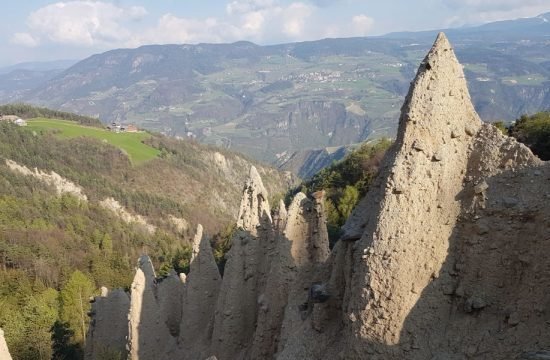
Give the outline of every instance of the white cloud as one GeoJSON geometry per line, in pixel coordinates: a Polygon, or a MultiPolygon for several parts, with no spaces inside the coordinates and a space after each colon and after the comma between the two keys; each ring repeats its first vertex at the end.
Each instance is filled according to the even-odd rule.
{"type": "Polygon", "coordinates": [[[32,13],[27,20],[27,24],[32,33],[40,34],[51,41],[57,43],[87,46],[116,44],[128,36],[128,30],[120,25],[121,20],[130,19],[143,14],[145,9],[134,8],[127,11],[110,3],[95,1],[71,1],[69,2],[58,2],[41,8],[32,13]]]}
{"type": "Polygon", "coordinates": [[[129,13],[129,17],[133,20],[140,20],[145,17],[148,13],[146,9],[144,7],[140,6],[132,6],[131,8],[130,6],[128,13],[129,13]]]}
{"type": "Polygon", "coordinates": [[[313,8],[310,6],[303,3],[293,3],[284,10],[281,18],[282,22],[282,30],[284,34],[291,38],[299,39],[305,35],[305,26],[313,12],[313,8]]]}
{"type": "Polygon", "coordinates": [[[10,40],[11,44],[19,45],[27,47],[34,47],[38,46],[39,42],[39,40],[34,38],[31,34],[27,33],[15,33],[10,40]]]}
{"type": "Polygon", "coordinates": [[[444,0],[443,3],[455,12],[455,15],[446,19],[445,26],[456,26],[472,24],[478,24],[507,19],[536,16],[549,10],[548,0],[444,0]]]}
{"type": "Polygon", "coordinates": [[[27,31],[14,34],[11,42],[27,46],[34,46],[45,44],[58,44],[81,48],[105,49],[121,47],[136,47],[142,45],[156,43],[160,44],[173,43],[226,42],[248,40],[263,43],[310,40],[333,34],[343,36],[351,34],[355,36],[366,34],[372,25],[372,19],[364,15],[356,15],[350,23],[340,26],[329,26],[322,18],[322,10],[309,0],[299,0],[292,2],[286,2],[282,0],[233,0],[227,4],[225,15],[200,19],[183,17],[170,13],[160,16],[155,23],[144,7],[138,6],[124,7],[118,2],[109,2],[105,0],[65,0],[44,6],[31,13],[27,19],[27,31]]]}
{"type": "Polygon", "coordinates": [[[243,30],[253,33],[257,33],[261,31],[263,27],[265,22],[265,18],[261,11],[255,11],[246,14],[243,16],[244,22],[243,20],[242,26],[243,30]]]}
{"type": "Polygon", "coordinates": [[[159,20],[157,25],[144,31],[145,32],[132,36],[127,42],[127,46],[137,46],[154,43],[158,44],[179,43],[218,42],[226,41],[228,39],[232,39],[235,35],[236,29],[229,24],[225,23],[221,23],[215,18],[210,18],[199,20],[187,18],[180,18],[172,14],[165,14],[159,20]]]}
{"type": "Polygon", "coordinates": [[[359,14],[361,15],[354,16],[352,19],[353,32],[355,36],[366,36],[372,28],[374,23],[373,19],[363,14],[359,14]]]}
{"type": "Polygon", "coordinates": [[[226,10],[229,15],[248,14],[246,13],[262,11],[276,7],[275,0],[235,0],[230,3],[226,6],[226,10]]]}
{"type": "Polygon", "coordinates": [[[498,11],[515,10],[527,7],[545,5],[548,9],[548,4],[547,0],[444,0],[444,2],[447,6],[458,9],[463,8],[471,8],[476,9],[482,11],[498,11]]]}
{"type": "Polygon", "coordinates": [[[300,40],[311,36],[311,31],[307,31],[308,18],[314,13],[315,7],[299,2],[292,3],[286,6],[282,6],[272,0],[243,0],[231,2],[227,7],[227,17],[221,19],[217,18],[197,19],[184,18],[171,14],[167,14],[161,17],[156,26],[152,27],[137,35],[132,36],[128,43],[132,46],[137,46],[149,43],[186,43],[209,42],[229,42],[241,40],[250,40],[260,42],[279,40],[300,40]]]}

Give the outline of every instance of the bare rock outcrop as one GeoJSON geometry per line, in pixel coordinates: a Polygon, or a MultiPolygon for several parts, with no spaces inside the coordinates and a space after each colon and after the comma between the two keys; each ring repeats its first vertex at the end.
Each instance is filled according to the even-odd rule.
{"type": "Polygon", "coordinates": [[[127,223],[133,223],[137,224],[141,226],[148,232],[153,235],[156,229],[154,225],[149,224],[146,219],[142,216],[138,214],[134,215],[128,212],[118,201],[111,197],[109,197],[99,202],[100,206],[115,213],[122,220],[127,223]]]}
{"type": "MultiPolygon", "coordinates": [[[[550,350],[548,296],[546,289],[550,286],[550,260],[546,255],[550,246],[550,165],[537,159],[528,148],[480,121],[472,105],[461,66],[444,34],[440,34],[418,71],[401,111],[398,135],[366,197],[362,199],[344,226],[342,239],[329,251],[323,204],[324,193],[297,194],[287,210],[282,203],[272,219],[266,192],[254,167],[244,189],[235,233],[222,280],[217,272],[208,244],[197,232],[190,274],[183,288],[183,304],[179,340],[181,358],[254,359],[482,359],[541,358],[550,350]]],[[[130,314],[130,351],[133,359],[163,358],[174,349],[174,344],[163,339],[171,334],[160,310],[153,269],[143,260],[133,285],[130,314]],[[134,319],[147,308],[140,328],[134,319]],[[147,351],[140,353],[132,352],[134,342],[147,351]]]]}
{"type": "Polygon", "coordinates": [[[10,354],[6,343],[4,337],[4,333],[2,329],[0,329],[0,359],[3,360],[12,360],[12,358],[10,354]]]}
{"type": "Polygon", "coordinates": [[[272,223],[270,207],[269,207],[267,191],[264,186],[261,178],[255,167],[251,166],[248,179],[245,185],[237,222],[237,226],[249,232],[255,236],[257,233],[256,228],[262,225],[269,224],[272,223]]]}
{"type": "MultiPolygon", "coordinates": [[[[340,355],[348,359],[363,359],[366,352],[373,358],[388,359],[465,358],[488,357],[499,359],[515,358],[526,348],[535,350],[548,346],[540,317],[529,315],[528,308],[534,308],[533,293],[541,273],[520,266],[519,254],[531,253],[545,227],[544,208],[549,209],[531,187],[538,179],[531,174],[540,173],[539,186],[547,168],[526,147],[504,136],[490,125],[482,125],[471,104],[462,71],[445,36],[441,33],[421,66],[404,105],[397,139],[372,190],[354,213],[362,215],[350,218],[347,228],[350,240],[354,240],[354,229],[365,228],[362,237],[355,243],[342,244],[351,256],[351,266],[354,270],[343,301],[345,335],[340,355]],[[511,318],[514,324],[518,318],[531,320],[528,328],[539,336],[528,336],[528,330],[506,329],[502,324],[511,318]],[[512,208],[521,209],[534,224],[520,224],[512,208]],[[519,290],[519,277],[532,279],[530,288],[519,290]],[[520,267],[522,276],[505,265],[503,261],[520,267]],[[538,165],[545,169],[533,170],[538,165]]],[[[544,267],[549,261],[528,257],[529,263],[544,267]]]]}
{"type": "Polygon", "coordinates": [[[259,297],[265,284],[264,275],[271,259],[267,256],[267,248],[273,240],[273,233],[271,213],[267,192],[256,169],[252,166],[250,170],[250,174],[244,189],[237,224],[238,229],[233,236],[232,244],[225,267],[225,273],[220,292],[216,309],[212,345],[212,352],[220,359],[232,359],[245,358],[250,340],[254,336],[259,304],[259,297]]]}
{"type": "Polygon", "coordinates": [[[19,164],[12,160],[6,159],[6,164],[10,170],[26,176],[31,176],[53,187],[56,191],[58,195],[67,194],[72,195],[82,201],[87,201],[87,197],[84,193],[82,187],[65,178],[53,171],[49,173],[35,168],[32,170],[25,166],[19,164]]]}
{"type": "Polygon", "coordinates": [[[130,308],[128,317],[129,321],[129,329],[128,342],[129,358],[133,360],[142,359],[166,359],[171,358],[165,353],[176,350],[175,341],[166,325],[166,318],[162,315],[157,293],[157,286],[155,272],[152,264],[148,256],[142,256],[139,260],[134,279],[131,288],[131,297],[130,308]]]}
{"type": "Polygon", "coordinates": [[[205,358],[210,355],[209,351],[211,342],[214,323],[214,315],[222,279],[215,261],[209,241],[203,234],[203,228],[199,223],[193,242],[193,251],[190,266],[190,271],[187,277],[183,295],[182,317],[180,335],[180,345],[183,349],[182,354],[183,359],[205,358]]]}
{"type": "Polygon", "coordinates": [[[367,252],[357,251],[354,255],[355,272],[352,279],[351,296],[348,312],[356,321],[351,322],[351,336],[348,357],[359,358],[364,351],[364,342],[386,346],[401,343],[402,328],[406,318],[420,298],[423,289],[438,276],[449,249],[449,239],[455,226],[461,207],[456,197],[461,191],[471,149],[472,137],[482,125],[471,103],[463,72],[446,37],[441,33],[432,48],[422,63],[403,106],[397,139],[385,162],[374,189],[368,196],[369,204],[379,204],[369,211],[365,219],[366,226],[363,236],[355,246],[367,252]]]}
{"type": "Polygon", "coordinates": [[[127,293],[120,289],[109,292],[106,288],[102,288],[102,294],[94,299],[91,311],[91,321],[87,336],[85,352],[85,358],[90,360],[109,355],[113,356],[116,354],[122,358],[126,358],[126,340],[128,336],[128,314],[130,306],[130,299],[127,293]]]}

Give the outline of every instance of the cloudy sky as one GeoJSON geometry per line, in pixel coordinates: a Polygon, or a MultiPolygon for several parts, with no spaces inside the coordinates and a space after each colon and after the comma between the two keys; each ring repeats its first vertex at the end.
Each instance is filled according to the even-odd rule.
{"type": "Polygon", "coordinates": [[[39,61],[61,59],[81,59],[92,54],[115,48],[139,46],[145,44],[217,42],[231,42],[239,40],[248,40],[261,44],[267,44],[318,39],[322,38],[378,35],[393,31],[434,29],[477,24],[498,20],[532,16],[550,11],[549,0],[148,0],[66,0],[62,1],[40,0],[5,0],[1,5],[3,17],[0,27],[1,66],[27,61],[39,61]]]}

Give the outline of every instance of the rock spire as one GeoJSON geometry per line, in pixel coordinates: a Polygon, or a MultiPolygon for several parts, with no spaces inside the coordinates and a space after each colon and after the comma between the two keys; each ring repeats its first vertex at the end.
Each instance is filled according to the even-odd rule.
{"type": "Polygon", "coordinates": [[[157,283],[148,258],[142,258],[131,290],[129,344],[131,359],[173,358],[175,348],[180,359],[259,359],[420,359],[536,358],[547,355],[550,349],[547,328],[550,318],[545,307],[550,277],[548,256],[550,218],[549,163],[540,162],[526,147],[479,120],[470,99],[464,75],[446,35],[440,33],[420,67],[403,105],[396,142],[386,156],[366,197],[361,200],[344,226],[342,237],[329,252],[322,192],[312,194],[313,199],[299,192],[287,209],[282,202],[272,219],[267,194],[257,171],[253,167],[245,186],[235,232],[222,280],[217,271],[209,246],[198,228],[193,245],[193,258],[187,282],[170,286],[183,288],[179,336],[173,335],[161,305],[167,294],[157,283]]]}
{"type": "Polygon", "coordinates": [[[203,234],[203,228],[199,223],[193,242],[193,251],[190,266],[190,271],[186,281],[183,297],[182,317],[180,335],[180,345],[183,349],[182,357],[186,359],[192,359],[198,356],[204,358],[208,357],[212,336],[215,310],[221,283],[221,277],[208,239],[203,234]]]}
{"type": "Polygon", "coordinates": [[[175,348],[175,342],[170,333],[168,328],[165,323],[166,318],[162,315],[157,294],[157,282],[155,272],[151,261],[148,256],[141,256],[139,260],[134,279],[131,288],[131,297],[130,308],[128,317],[129,323],[128,347],[131,360],[159,358],[164,358],[164,350],[175,348]]]}

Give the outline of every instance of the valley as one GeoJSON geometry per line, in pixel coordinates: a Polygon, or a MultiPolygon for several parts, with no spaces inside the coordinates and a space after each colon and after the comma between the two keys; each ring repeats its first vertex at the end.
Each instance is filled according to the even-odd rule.
{"type": "MultiPolygon", "coordinates": [[[[154,45],[131,49],[121,49],[95,55],[11,97],[0,97],[3,102],[22,101],[98,117],[105,123],[118,122],[135,123],[140,127],[173,136],[190,138],[243,153],[258,160],[283,166],[295,153],[345,145],[383,137],[394,137],[400,107],[417,63],[428,49],[436,31],[413,33],[397,33],[379,37],[335,39],[267,46],[261,46],[248,42],[237,42],[232,44],[154,45]]],[[[502,120],[509,123],[523,114],[546,110],[550,101],[550,64],[547,60],[549,25],[543,20],[550,16],[544,14],[533,18],[487,24],[479,27],[449,30],[448,34],[463,65],[475,108],[485,121],[502,120]]]]}

